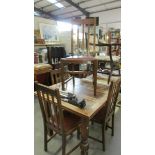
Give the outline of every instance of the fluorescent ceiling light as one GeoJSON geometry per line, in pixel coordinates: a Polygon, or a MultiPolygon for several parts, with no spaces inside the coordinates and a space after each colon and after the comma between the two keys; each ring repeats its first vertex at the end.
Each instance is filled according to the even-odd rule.
{"type": "Polygon", "coordinates": [[[62,4],[57,2],[57,0],[46,0],[49,1],[51,3],[52,3],[58,7],[59,8],[65,7],[62,5],[62,4]]]}
{"type": "Polygon", "coordinates": [[[56,0],[46,0],[49,1],[51,3],[56,3],[58,1],[56,0]]]}
{"type": "Polygon", "coordinates": [[[60,3],[56,3],[55,5],[59,8],[65,7],[60,3]]]}

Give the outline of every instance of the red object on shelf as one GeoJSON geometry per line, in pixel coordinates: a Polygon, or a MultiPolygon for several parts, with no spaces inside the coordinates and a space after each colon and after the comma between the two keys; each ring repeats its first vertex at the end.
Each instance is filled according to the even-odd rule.
{"type": "Polygon", "coordinates": [[[37,52],[34,52],[34,64],[38,64],[38,57],[39,57],[37,52]]]}

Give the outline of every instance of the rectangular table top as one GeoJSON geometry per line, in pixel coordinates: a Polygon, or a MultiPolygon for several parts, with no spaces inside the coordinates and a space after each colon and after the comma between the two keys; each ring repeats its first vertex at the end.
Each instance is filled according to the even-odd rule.
{"type": "MultiPolygon", "coordinates": [[[[80,108],[63,101],[62,100],[62,104],[63,108],[67,110],[80,116],[89,118],[90,119],[103,107],[107,99],[108,91],[109,86],[101,83],[102,82],[97,83],[97,87],[96,96],[94,96],[93,85],[91,81],[86,81],[81,79],[75,78],[75,87],[73,87],[73,82],[71,79],[66,85],[66,91],[69,92],[74,93],[78,98],[85,99],[86,103],[86,105],[84,109],[80,109],[80,108]]],[[[61,83],[56,84],[51,86],[53,88],[59,88],[60,91],[61,89],[61,83]]]]}

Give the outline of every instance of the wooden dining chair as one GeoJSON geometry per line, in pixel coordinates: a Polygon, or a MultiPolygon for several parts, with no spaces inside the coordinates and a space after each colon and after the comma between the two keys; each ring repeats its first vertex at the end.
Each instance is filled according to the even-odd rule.
{"type": "Polygon", "coordinates": [[[50,70],[51,84],[52,85],[56,84],[57,83],[61,82],[61,69],[57,69],[53,70],[50,70]]]}
{"type": "Polygon", "coordinates": [[[109,128],[113,130],[112,131],[111,135],[114,136],[114,122],[115,108],[120,88],[120,79],[114,82],[112,81],[110,85],[107,101],[103,108],[93,117],[91,121],[98,123],[102,125],[102,140],[100,140],[91,136],[88,137],[99,142],[102,143],[103,147],[103,151],[105,151],[105,129],[109,128]],[[111,119],[111,126],[109,126],[109,123],[111,119]]]}
{"type": "MultiPolygon", "coordinates": [[[[62,74],[61,69],[57,69],[53,70],[50,70],[51,84],[52,85],[53,85],[62,81],[62,77],[61,78],[62,74]]],[[[65,82],[66,83],[71,79],[73,78],[69,75],[71,74],[65,73],[63,76],[64,76],[65,82]]]]}
{"type": "Polygon", "coordinates": [[[44,150],[47,151],[47,145],[50,140],[57,134],[61,135],[62,137],[62,155],[67,155],[74,151],[74,150],[80,146],[80,143],[79,143],[71,150],[67,153],[66,152],[66,137],[71,134],[79,128],[81,124],[81,118],[73,114],[63,110],[61,103],[61,101],[60,94],[58,89],[52,89],[49,87],[35,82],[35,86],[37,93],[37,95],[39,102],[42,114],[43,121],[44,127],[44,150]]]}

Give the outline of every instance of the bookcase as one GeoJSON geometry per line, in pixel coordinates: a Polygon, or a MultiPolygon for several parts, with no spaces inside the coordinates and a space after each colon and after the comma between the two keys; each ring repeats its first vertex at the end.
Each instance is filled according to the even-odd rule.
{"type": "Polygon", "coordinates": [[[121,44],[121,36],[120,29],[109,29],[108,34],[108,43],[111,44],[116,44],[114,47],[113,45],[111,50],[113,55],[119,56],[121,53],[121,46],[116,45],[119,44],[121,44]]]}

